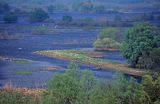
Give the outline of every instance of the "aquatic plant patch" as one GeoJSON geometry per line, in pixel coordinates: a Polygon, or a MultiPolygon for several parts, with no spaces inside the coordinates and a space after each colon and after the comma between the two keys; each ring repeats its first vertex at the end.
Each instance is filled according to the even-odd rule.
{"type": "Polygon", "coordinates": [[[33,73],[31,72],[16,72],[17,75],[31,75],[33,73]]]}
{"type": "Polygon", "coordinates": [[[18,60],[14,60],[12,61],[16,64],[28,64],[29,62],[29,61],[21,59],[16,59],[18,60]]]}

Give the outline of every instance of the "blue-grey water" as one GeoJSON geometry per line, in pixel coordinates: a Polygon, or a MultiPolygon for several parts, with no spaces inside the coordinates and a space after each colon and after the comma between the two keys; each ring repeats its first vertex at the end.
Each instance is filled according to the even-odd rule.
{"type": "MultiPolygon", "coordinates": [[[[31,32],[26,29],[22,30],[14,29],[14,26],[41,26],[42,24],[24,24],[23,19],[20,23],[14,24],[3,24],[2,22],[0,27],[4,27],[8,28],[9,27],[11,31],[11,35],[17,35],[17,34],[22,38],[15,40],[0,40],[0,56],[4,56],[9,57],[24,59],[28,60],[28,62],[26,63],[18,63],[10,61],[0,61],[0,85],[1,87],[5,85],[6,83],[10,83],[11,82],[14,87],[29,87],[33,88],[38,87],[38,88],[43,87],[45,87],[47,82],[54,76],[54,74],[58,72],[63,73],[66,69],[68,65],[71,62],[46,57],[33,54],[33,52],[37,51],[46,50],[64,50],[68,49],[87,50],[92,50],[93,48],[92,44],[96,39],[99,31],[98,29],[90,30],[85,30],[85,31],[80,29],[76,30],[78,28],[74,28],[70,31],[59,32],[58,34],[42,35],[35,35],[31,34],[31,32]],[[62,69],[54,71],[46,70],[41,70],[50,67],[55,67],[53,66],[61,67],[62,69]],[[17,74],[21,72],[31,72],[28,74],[17,74]]],[[[97,68],[91,66],[81,65],[79,66],[83,69],[89,68],[97,78],[111,80],[114,74],[114,72],[107,70],[109,71],[103,70],[97,70],[97,68]]],[[[105,52],[105,59],[121,63],[126,63],[126,60],[122,57],[121,53],[117,51],[118,52],[105,52]]],[[[100,14],[92,15],[94,14],[86,15],[79,15],[75,13],[76,14],[71,14],[76,18],[84,18],[89,16],[92,17],[96,18],[100,18],[101,16],[100,14]]],[[[53,14],[53,18],[57,17],[61,18],[64,14],[60,14],[56,13],[58,14],[53,14]]],[[[59,30],[66,29],[67,27],[60,28],[59,26],[59,30]]],[[[107,17],[110,18],[112,17],[107,17]]]]}

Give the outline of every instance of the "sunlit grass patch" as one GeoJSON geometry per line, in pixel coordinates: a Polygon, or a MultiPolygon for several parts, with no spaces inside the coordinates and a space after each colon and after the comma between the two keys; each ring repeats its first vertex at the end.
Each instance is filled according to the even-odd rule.
{"type": "Polygon", "coordinates": [[[33,73],[31,72],[17,72],[14,74],[21,75],[31,75],[33,73]]]}
{"type": "Polygon", "coordinates": [[[29,61],[21,59],[16,59],[18,60],[14,60],[12,61],[16,64],[28,64],[29,62],[29,61]]]}

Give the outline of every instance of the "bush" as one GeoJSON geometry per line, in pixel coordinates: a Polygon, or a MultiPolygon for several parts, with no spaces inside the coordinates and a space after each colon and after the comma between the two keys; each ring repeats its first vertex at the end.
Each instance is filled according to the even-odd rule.
{"type": "Polygon", "coordinates": [[[148,75],[149,77],[144,76],[142,80],[142,84],[138,83],[135,79],[131,77],[127,78],[121,74],[116,74],[112,83],[104,81],[100,81],[96,80],[92,73],[88,70],[84,71],[81,71],[77,65],[73,63],[68,67],[68,70],[63,74],[56,74],[53,79],[49,82],[47,91],[44,93],[43,98],[43,103],[46,104],[97,104],[154,104],[159,103],[160,86],[159,81],[160,83],[160,79],[158,76],[153,82],[152,76],[148,75]]]}
{"type": "Polygon", "coordinates": [[[97,48],[108,48],[119,49],[121,45],[121,39],[119,38],[121,34],[121,31],[115,28],[106,28],[102,29],[98,38],[94,43],[94,47],[97,48]]]}
{"type": "Polygon", "coordinates": [[[47,19],[49,18],[49,16],[44,10],[40,8],[36,8],[34,11],[34,12],[31,13],[30,18],[30,22],[42,22],[47,19]]]}
{"type": "Polygon", "coordinates": [[[154,65],[158,67],[160,67],[160,48],[154,48],[152,52],[151,53],[151,58],[154,62],[154,65]]]}
{"type": "Polygon", "coordinates": [[[34,98],[34,97],[26,95],[24,95],[20,93],[12,91],[10,92],[4,91],[0,91],[0,104],[39,104],[39,101],[34,98]]]}
{"type": "Polygon", "coordinates": [[[105,38],[103,39],[97,39],[94,44],[94,47],[97,48],[106,48],[110,49],[111,48],[115,49],[119,49],[121,45],[121,44],[110,38],[105,38]]]}
{"type": "Polygon", "coordinates": [[[89,97],[94,87],[96,82],[94,78],[92,73],[90,71],[86,71],[82,72],[76,64],[72,63],[68,68],[67,72],[64,74],[59,74],[55,75],[55,77],[50,81],[48,85],[48,89],[46,93],[44,95],[44,103],[47,104],[53,103],[60,104],[65,104],[63,103],[70,104],[74,104],[78,103],[83,104],[87,104],[88,100],[90,100],[86,98],[89,97]]]}
{"type": "Polygon", "coordinates": [[[19,20],[18,19],[17,15],[16,15],[12,13],[4,15],[3,19],[5,22],[6,23],[15,23],[19,20]]]}
{"type": "Polygon", "coordinates": [[[133,27],[134,28],[129,29],[126,35],[126,39],[122,47],[122,52],[123,56],[127,58],[132,65],[133,67],[146,68],[148,69],[156,67],[153,65],[157,62],[154,60],[158,60],[155,58],[158,57],[158,54],[155,54],[158,52],[152,51],[155,49],[159,47],[160,39],[160,32],[155,28],[148,24],[140,24],[133,27]],[[152,53],[155,56],[153,57],[152,58],[152,53]]]}

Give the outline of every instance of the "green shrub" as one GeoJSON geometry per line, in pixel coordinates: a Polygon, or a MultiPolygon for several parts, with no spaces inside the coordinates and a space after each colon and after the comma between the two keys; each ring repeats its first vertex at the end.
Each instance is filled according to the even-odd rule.
{"type": "Polygon", "coordinates": [[[94,44],[94,47],[97,48],[108,48],[119,49],[121,45],[121,44],[110,38],[106,38],[102,39],[97,39],[94,44]]]}
{"type": "Polygon", "coordinates": [[[0,92],[0,104],[40,104],[38,100],[37,100],[31,96],[24,95],[20,93],[12,91],[13,92],[1,91],[0,92]]]}
{"type": "Polygon", "coordinates": [[[112,83],[109,82],[96,80],[92,73],[89,71],[81,71],[77,65],[73,63],[68,67],[68,70],[63,74],[56,74],[53,79],[49,82],[47,91],[44,93],[43,98],[43,103],[46,104],[97,104],[155,104],[159,103],[159,98],[160,86],[159,81],[160,83],[160,79],[159,77],[157,78],[153,81],[152,77],[149,75],[149,79],[148,81],[148,77],[144,76],[142,80],[142,84],[137,82],[138,81],[133,78],[127,78],[125,77],[121,74],[116,74],[112,83]]]}
{"type": "Polygon", "coordinates": [[[120,29],[114,28],[105,28],[101,30],[100,33],[99,37],[98,38],[94,43],[94,47],[97,48],[108,48],[119,49],[121,45],[121,43],[119,43],[123,40],[122,39],[118,37],[121,37],[122,31],[118,30],[120,29]]]}

